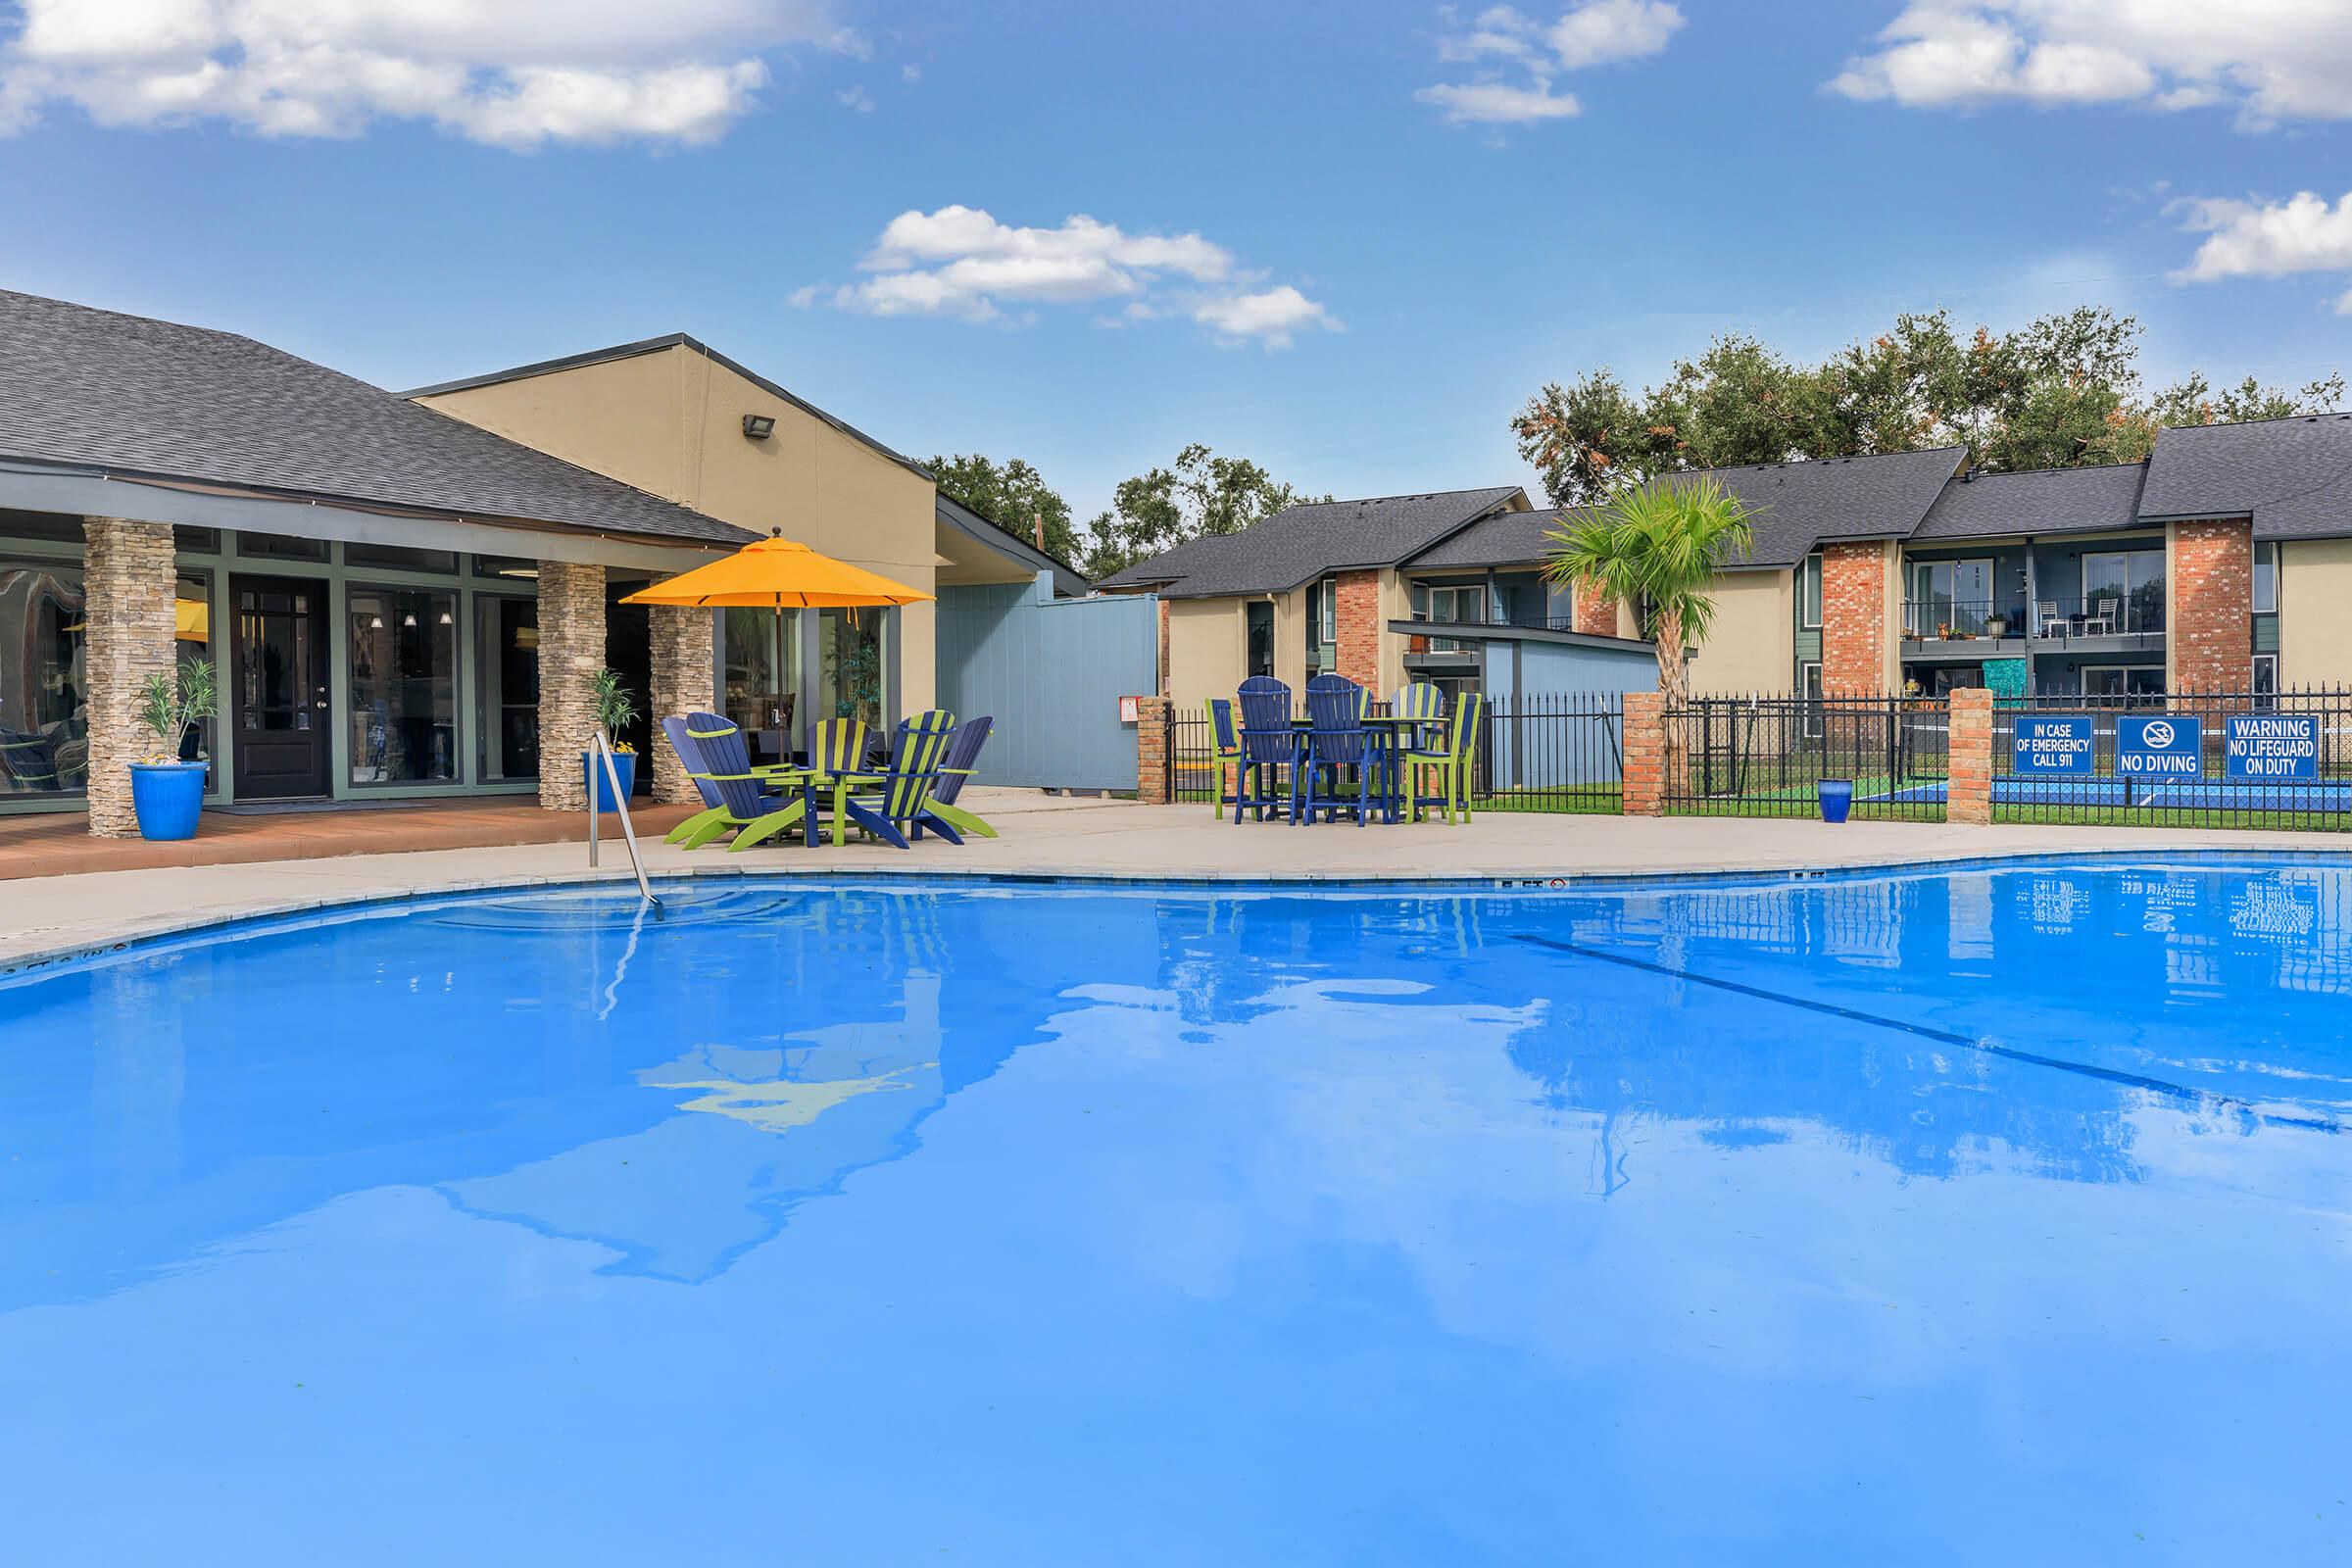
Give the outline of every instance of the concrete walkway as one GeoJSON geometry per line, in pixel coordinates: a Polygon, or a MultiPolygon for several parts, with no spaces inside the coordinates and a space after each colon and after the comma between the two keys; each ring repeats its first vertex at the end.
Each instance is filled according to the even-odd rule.
{"type": "MultiPolygon", "coordinates": [[[[1214,820],[1204,806],[1155,807],[1012,791],[971,790],[965,802],[1000,827],[1002,837],[955,846],[927,839],[907,853],[865,843],[811,852],[795,843],[733,856],[716,847],[689,854],[649,843],[649,869],[656,875],[999,874],[1154,880],[1510,880],[1898,865],[1985,858],[2202,850],[2352,853],[2352,841],[2340,835],[2108,828],[1854,823],[1833,828],[1817,821],[1484,813],[1468,824],[1286,826],[1214,820]]],[[[625,855],[608,838],[602,873],[591,873],[577,842],[69,874],[0,883],[0,973],[239,916],[297,911],[412,893],[627,878],[625,855]]]]}

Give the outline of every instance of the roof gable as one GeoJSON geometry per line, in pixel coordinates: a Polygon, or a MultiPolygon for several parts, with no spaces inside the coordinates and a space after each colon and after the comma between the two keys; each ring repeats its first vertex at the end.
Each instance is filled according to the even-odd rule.
{"type": "Polygon", "coordinates": [[[1525,493],[1515,485],[1471,490],[1295,505],[1239,533],[1194,539],[1105,579],[1104,587],[1159,587],[1167,597],[1226,597],[1289,591],[1331,571],[1396,565],[1499,508],[1525,505],[1525,493]]]}
{"type": "Polygon", "coordinates": [[[2248,516],[2258,538],[2306,537],[2352,534],[2352,415],[2334,414],[2218,425],[2170,427],[2160,431],[2138,507],[2144,520],[2248,516]]]}

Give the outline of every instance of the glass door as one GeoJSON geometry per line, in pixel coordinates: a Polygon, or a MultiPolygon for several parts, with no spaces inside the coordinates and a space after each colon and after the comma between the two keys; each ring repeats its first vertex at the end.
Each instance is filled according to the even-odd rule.
{"type": "Polygon", "coordinates": [[[230,721],[235,726],[234,792],[239,801],[325,797],[328,792],[328,674],[322,620],[325,592],[323,583],[240,576],[231,584],[235,614],[232,678],[229,684],[230,721]]]}

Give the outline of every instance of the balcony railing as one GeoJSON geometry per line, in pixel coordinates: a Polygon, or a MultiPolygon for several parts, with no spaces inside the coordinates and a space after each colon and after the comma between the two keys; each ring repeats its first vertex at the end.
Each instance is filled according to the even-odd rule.
{"type": "Polygon", "coordinates": [[[1903,607],[1903,638],[1916,641],[1966,640],[2024,636],[2028,618],[2023,602],[1933,600],[1905,600],[1903,607]]]}
{"type": "Polygon", "coordinates": [[[2166,630],[2164,598],[2161,590],[2137,593],[2095,593],[2078,598],[2038,598],[2034,602],[2029,634],[2037,639],[2075,639],[2119,636],[2160,635],[2166,630]]]}

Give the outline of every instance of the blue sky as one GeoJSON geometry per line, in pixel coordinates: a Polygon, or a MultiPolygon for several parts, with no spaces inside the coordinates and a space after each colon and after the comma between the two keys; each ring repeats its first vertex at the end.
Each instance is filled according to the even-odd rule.
{"type": "Polygon", "coordinates": [[[242,331],[394,388],[675,330],[689,331],[902,449],[1028,457],[1088,515],[1119,480],[1200,439],[1312,489],[1361,495],[1525,480],[1505,421],[1541,382],[1607,364],[1639,383],[1726,329],[1816,356],[1915,308],[2006,326],[2082,301],[2138,314],[2150,371],[2300,381],[2352,364],[2352,9],[2332,0],[1836,0],[1799,4],[1628,0],[1446,11],[1428,3],[937,5],[919,0],[512,0],[481,20],[421,0],[0,0],[0,285],[242,331]]]}

